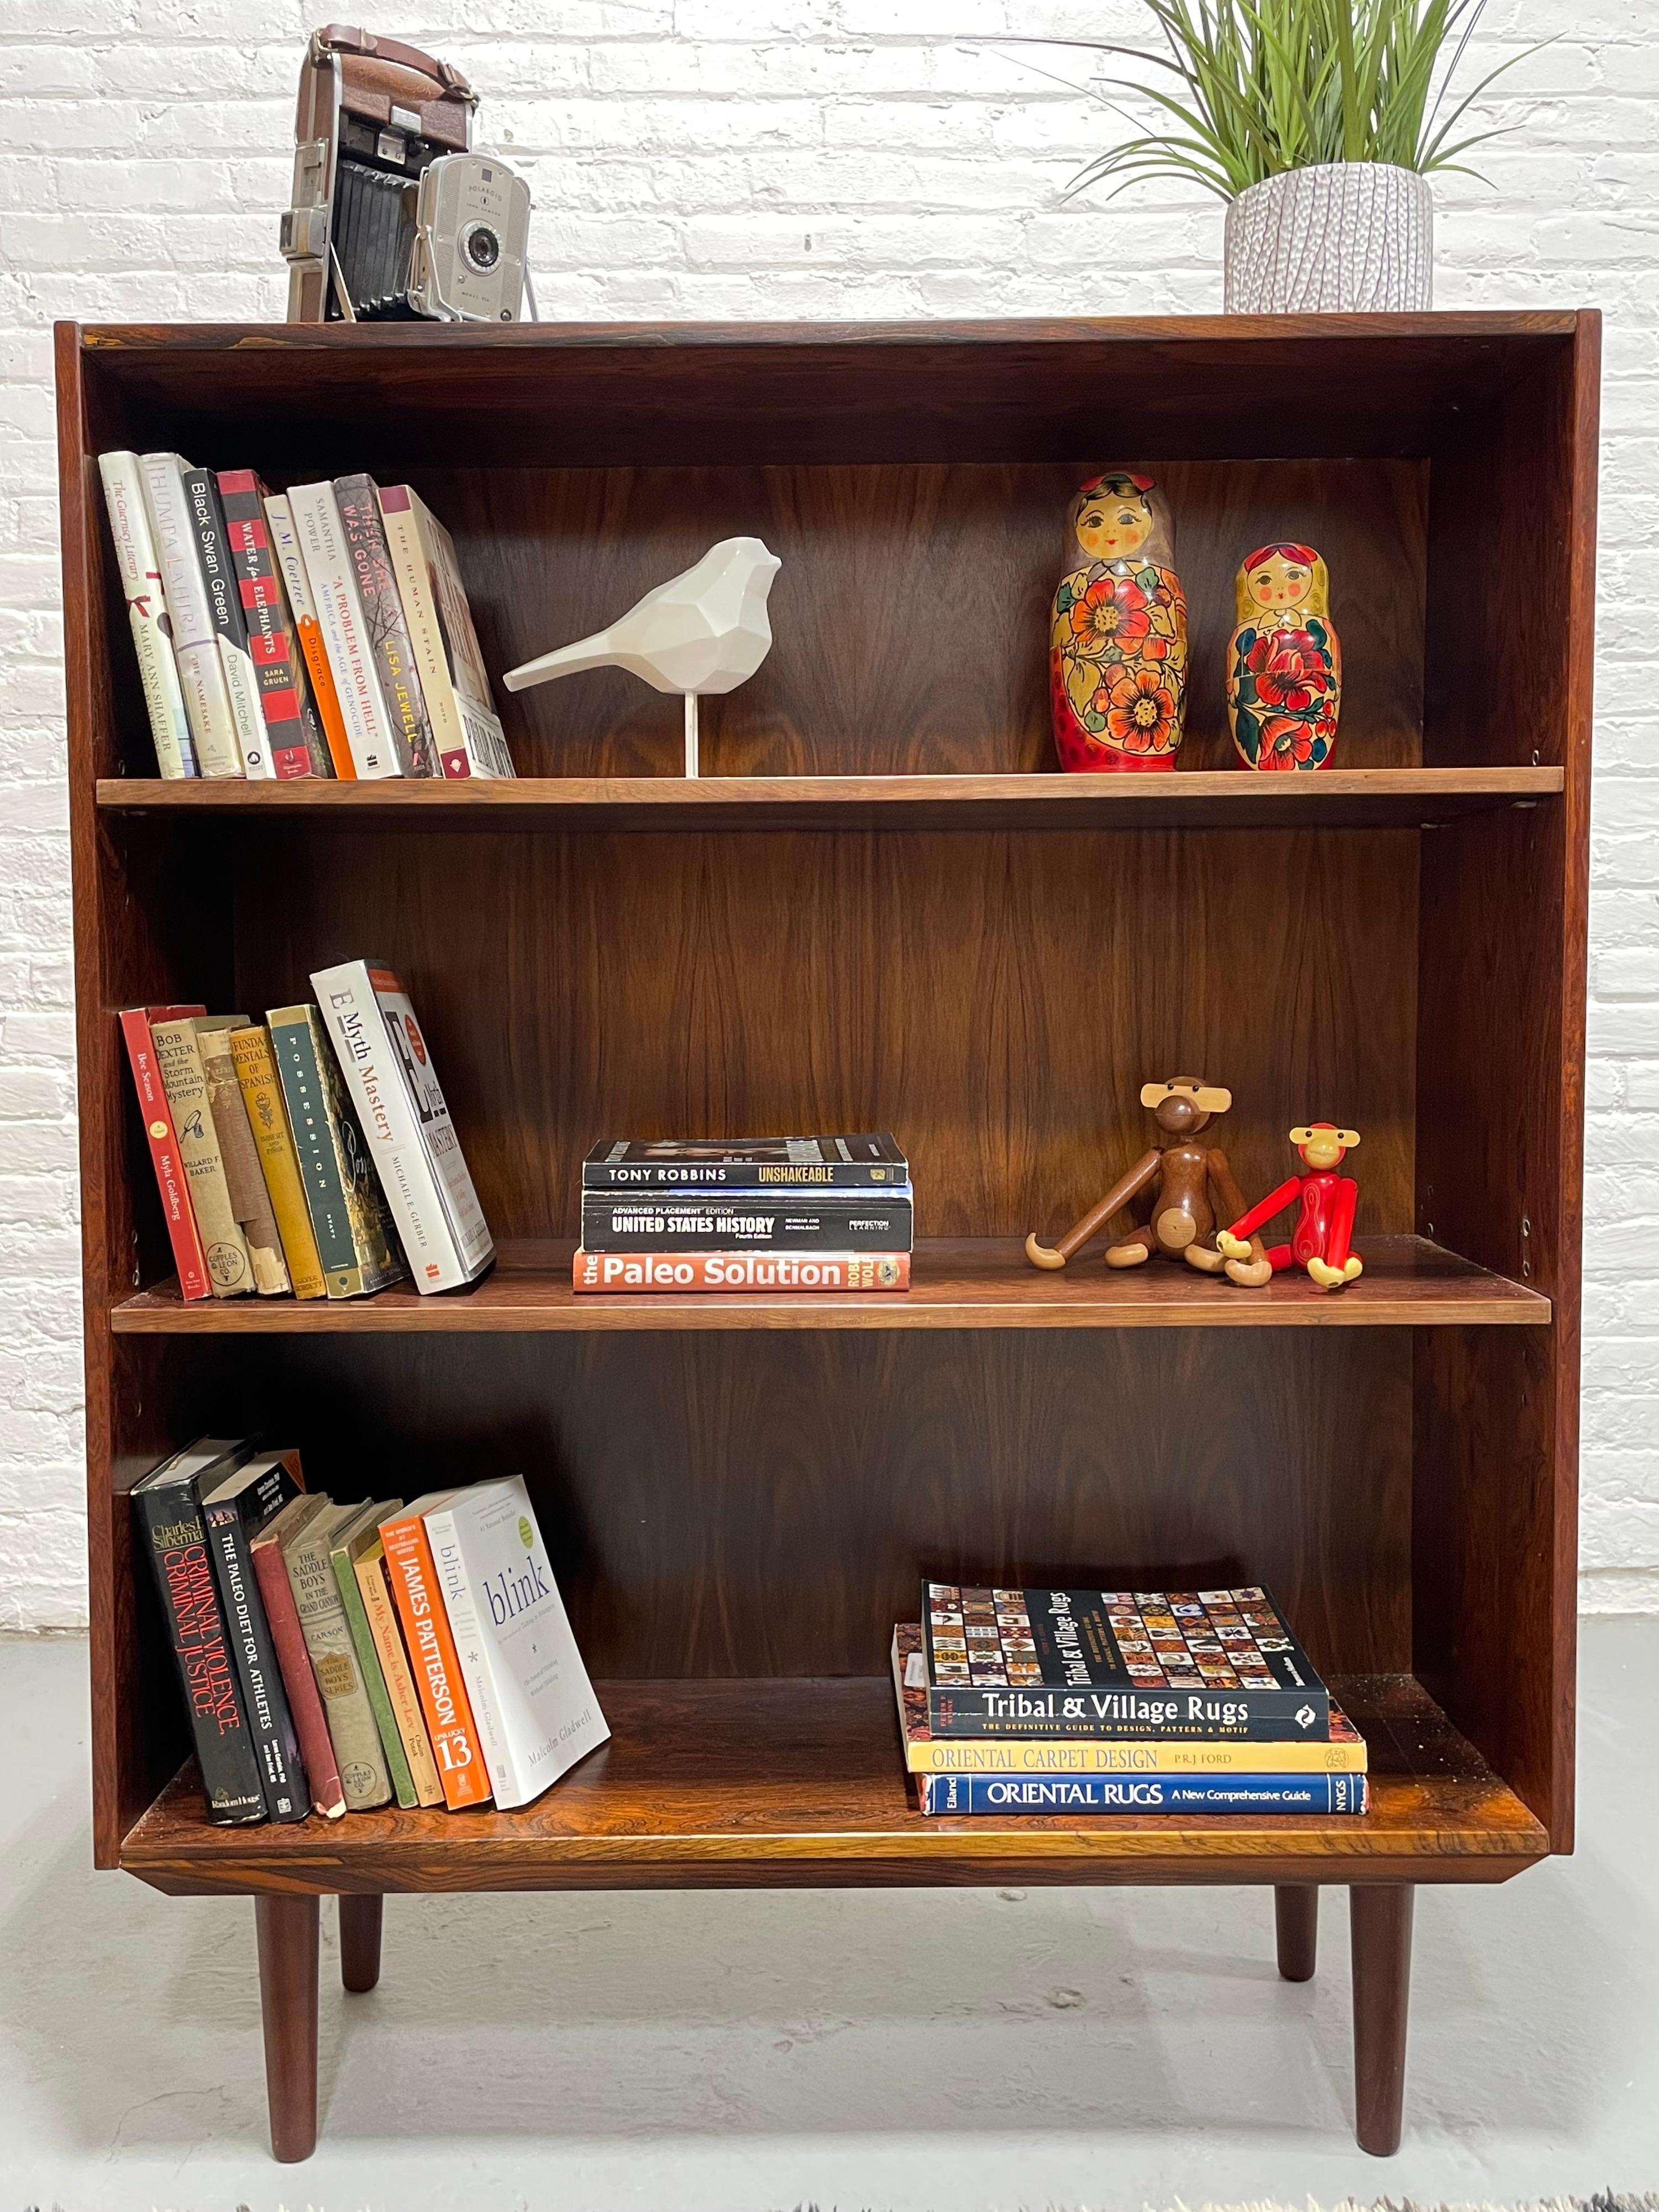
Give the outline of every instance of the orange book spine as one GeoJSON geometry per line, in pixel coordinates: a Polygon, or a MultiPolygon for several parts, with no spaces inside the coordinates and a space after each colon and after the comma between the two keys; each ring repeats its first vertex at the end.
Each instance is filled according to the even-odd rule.
{"type": "Polygon", "coordinates": [[[387,1575],[403,1627],[410,1662],[448,1809],[458,1810],[488,1802],[491,1792],[442,1599],[435,1577],[428,1539],[421,1516],[416,1512],[388,1522],[380,1527],[387,1575]]]}
{"type": "Polygon", "coordinates": [[[356,780],[356,775],[322,634],[315,618],[308,616],[297,623],[301,645],[337,779],[356,780]]]}

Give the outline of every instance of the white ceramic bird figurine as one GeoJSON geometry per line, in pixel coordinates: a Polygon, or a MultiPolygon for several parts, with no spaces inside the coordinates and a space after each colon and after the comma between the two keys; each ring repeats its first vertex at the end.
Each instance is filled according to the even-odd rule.
{"type": "Polygon", "coordinates": [[[620,666],[663,692],[681,692],[685,701],[685,775],[697,775],[697,696],[731,691],[755,673],[772,646],[767,599],[781,562],[757,538],[742,537],[720,542],[689,570],[651,590],[610,628],[514,668],[502,679],[513,692],[578,672],[605,666],[620,666]]]}

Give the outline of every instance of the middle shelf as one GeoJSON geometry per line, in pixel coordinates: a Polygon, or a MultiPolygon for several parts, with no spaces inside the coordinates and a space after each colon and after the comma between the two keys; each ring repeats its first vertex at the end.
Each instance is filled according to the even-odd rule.
{"type": "Polygon", "coordinates": [[[940,1239],[918,1243],[908,1293],[575,1294],[570,1285],[571,1241],[503,1243],[493,1273],[464,1291],[423,1297],[407,1283],[356,1301],[280,1298],[183,1301],[172,1280],[113,1305],[110,1326],[119,1334],[466,1332],[953,1329],[1546,1325],[1553,1316],[1549,1297],[1466,1261],[1425,1238],[1401,1235],[1358,1240],[1365,1273],[1345,1291],[1325,1293],[1297,1269],[1278,1276],[1262,1290],[1245,1290],[1157,1260],[1133,1271],[1109,1271],[1097,1254],[1061,1272],[1041,1273],[1027,1264],[1018,1239],[940,1239]]]}

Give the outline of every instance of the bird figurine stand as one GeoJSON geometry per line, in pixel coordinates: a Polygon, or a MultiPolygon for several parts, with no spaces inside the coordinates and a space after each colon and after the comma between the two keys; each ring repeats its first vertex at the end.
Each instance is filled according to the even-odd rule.
{"type": "Polygon", "coordinates": [[[701,695],[729,693],[756,673],[773,643],[766,603],[781,561],[757,538],[734,538],[714,545],[692,568],[651,590],[611,627],[508,671],[502,680],[508,690],[518,691],[581,671],[613,666],[623,668],[662,692],[679,692],[684,700],[684,774],[689,779],[699,775],[698,701],[701,695]]]}
{"type": "Polygon", "coordinates": [[[1056,747],[1063,770],[1076,772],[1172,770],[1182,737],[1188,653],[1186,602],[1174,568],[1172,532],[1152,477],[1115,468],[1085,482],[1072,502],[1068,520],[1068,564],[1053,601],[1050,638],[1051,704],[1056,747]]]}
{"type": "Polygon", "coordinates": [[[1245,766],[1262,771],[1316,770],[1329,764],[1335,740],[1341,685],[1340,642],[1330,621],[1328,575],[1324,561],[1311,546],[1280,541],[1257,548],[1237,572],[1236,628],[1229,647],[1226,688],[1229,718],[1236,748],[1245,766]]]}
{"type": "Polygon", "coordinates": [[[1280,1186],[1217,1234],[1216,1243],[1224,1257],[1224,1273],[1234,1282],[1250,1288],[1261,1285],[1276,1272],[1300,1264],[1324,1291],[1339,1291],[1363,1273],[1363,1262],[1349,1248],[1358,1199],[1358,1183],[1336,1173],[1347,1152],[1360,1143],[1358,1132],[1321,1122],[1291,1129],[1288,1134],[1309,1172],[1288,1177],[1280,1186]],[[1255,1234],[1269,1220],[1299,1199],[1301,1210],[1290,1242],[1263,1249],[1255,1234]]]}
{"type": "Polygon", "coordinates": [[[1195,1142],[1214,1117],[1231,1109],[1231,1093],[1186,1075],[1143,1085],[1139,1102],[1152,1112],[1160,1133],[1174,1142],[1151,1149],[1051,1248],[1041,1243],[1033,1232],[1025,1241],[1026,1257],[1035,1267],[1060,1269],[1079,1249],[1146,1191],[1153,1191],[1151,1219],[1106,1249],[1107,1267],[1121,1269],[1142,1264],[1156,1252],[1212,1274],[1223,1269],[1224,1255],[1210,1242],[1218,1211],[1236,1218],[1244,1212],[1241,1193],[1222,1151],[1195,1142]]]}

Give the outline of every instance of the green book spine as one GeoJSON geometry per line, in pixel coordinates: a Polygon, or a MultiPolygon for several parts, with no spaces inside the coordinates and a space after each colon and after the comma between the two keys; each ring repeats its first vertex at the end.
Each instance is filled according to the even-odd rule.
{"type": "MultiPolygon", "coordinates": [[[[398,1804],[407,1810],[416,1807],[417,1796],[347,1545],[336,1541],[331,1547],[331,1560],[398,1804]]],[[[353,1524],[347,1523],[343,1534],[353,1533],[353,1524]]]]}

